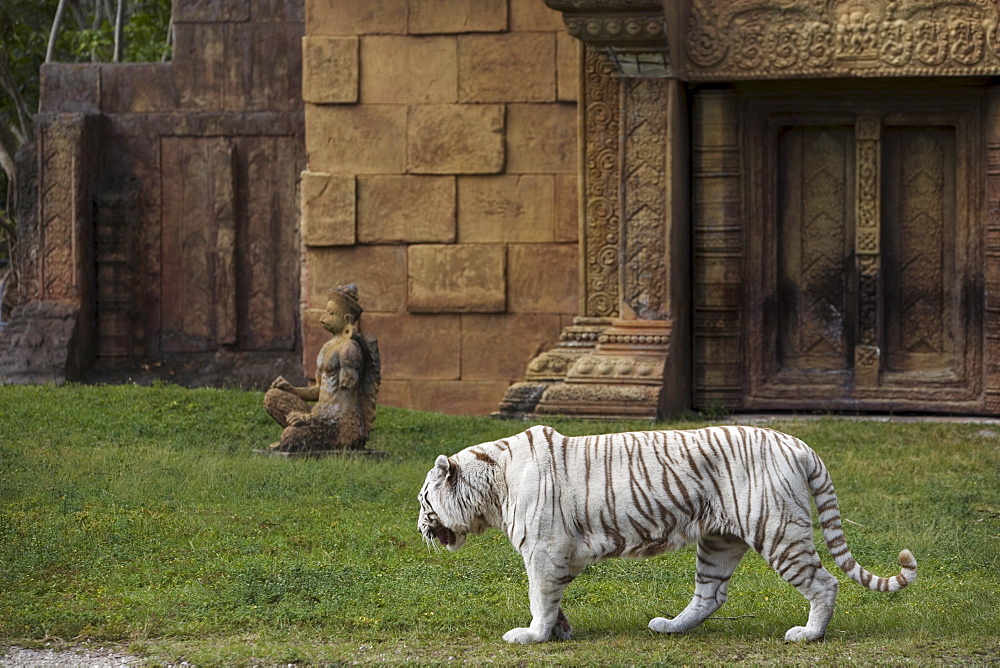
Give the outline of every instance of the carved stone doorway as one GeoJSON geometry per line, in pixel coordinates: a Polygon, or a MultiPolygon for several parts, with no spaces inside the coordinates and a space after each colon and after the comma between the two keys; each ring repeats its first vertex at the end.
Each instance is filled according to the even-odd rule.
{"type": "Polygon", "coordinates": [[[986,86],[865,87],[839,91],[824,88],[791,93],[759,86],[707,92],[694,104],[695,167],[693,207],[695,282],[694,299],[695,407],[706,408],[717,402],[739,409],[988,412],[986,397],[984,250],[985,181],[983,115],[988,109],[986,86]]]}

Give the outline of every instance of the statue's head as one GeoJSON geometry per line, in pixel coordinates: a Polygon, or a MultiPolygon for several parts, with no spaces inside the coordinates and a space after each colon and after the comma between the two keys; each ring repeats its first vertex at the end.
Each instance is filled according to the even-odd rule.
{"type": "Polygon", "coordinates": [[[334,334],[342,333],[348,326],[356,325],[360,318],[362,309],[358,301],[358,292],[356,284],[347,284],[330,291],[326,312],[320,319],[320,323],[329,331],[334,334]]]}

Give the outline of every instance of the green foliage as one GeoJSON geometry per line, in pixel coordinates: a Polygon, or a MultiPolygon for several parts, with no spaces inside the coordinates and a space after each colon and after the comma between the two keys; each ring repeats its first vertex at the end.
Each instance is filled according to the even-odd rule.
{"type": "MultiPolygon", "coordinates": [[[[49,641],[112,643],[163,662],[207,664],[312,662],[445,662],[455,660],[548,664],[785,662],[811,664],[986,663],[1000,652],[996,611],[1000,605],[1000,428],[971,424],[884,424],[827,419],[774,425],[809,442],[827,462],[838,488],[850,547],[861,563],[878,574],[895,573],[898,550],[909,547],[920,561],[920,577],[912,587],[891,596],[863,590],[841,574],[821,547],[826,565],[841,579],[838,607],[826,642],[807,646],[784,644],[783,631],[807,617],[807,603],[756,555],[747,556],[731,582],[729,603],[713,619],[684,636],[664,637],[645,630],[650,616],[676,614],[688,602],[693,584],[694,554],[690,548],[645,561],[609,561],[593,566],[567,589],[564,607],[575,628],[573,640],[532,647],[507,647],[499,638],[508,628],[528,623],[527,582],[521,561],[498,531],[474,538],[457,554],[426,547],[415,529],[417,491],[435,455],[521,431],[523,423],[380,408],[370,447],[391,453],[385,461],[348,459],[288,460],[253,454],[278,438],[279,429],[261,409],[262,394],[225,390],[188,390],[163,384],[149,389],[132,386],[0,387],[0,645],[49,641]]],[[[649,423],[554,420],[551,424],[568,435],[650,427],[649,423]]]]}
{"type": "MultiPolygon", "coordinates": [[[[32,136],[32,118],[39,105],[40,67],[44,61],[59,0],[0,0],[0,152],[6,157],[0,170],[0,269],[9,252],[8,243],[15,235],[8,192],[13,190],[14,175],[10,170],[16,150],[32,136]]],[[[112,61],[114,40],[114,16],[107,15],[117,3],[104,0],[69,0],[54,47],[53,59],[57,62],[112,61]]],[[[127,5],[127,21],[124,26],[123,60],[134,62],[161,61],[169,58],[171,50],[168,37],[172,0],[128,0],[127,5]]]]}

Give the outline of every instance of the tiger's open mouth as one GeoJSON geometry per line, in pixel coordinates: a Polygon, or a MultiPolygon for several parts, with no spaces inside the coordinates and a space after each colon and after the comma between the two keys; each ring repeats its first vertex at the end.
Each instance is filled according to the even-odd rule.
{"type": "Polygon", "coordinates": [[[457,543],[456,535],[453,531],[442,525],[438,525],[432,529],[433,535],[441,544],[441,545],[447,547],[457,543]]]}

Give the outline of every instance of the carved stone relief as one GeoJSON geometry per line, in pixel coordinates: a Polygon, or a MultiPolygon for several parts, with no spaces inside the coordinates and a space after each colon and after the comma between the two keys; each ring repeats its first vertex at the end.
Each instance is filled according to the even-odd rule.
{"type": "Polygon", "coordinates": [[[997,4],[988,0],[835,0],[831,2],[783,2],[779,0],[692,0],[687,14],[685,47],[687,74],[691,80],[781,79],[807,77],[854,77],[975,75],[1000,72],[1000,40],[997,4]]]}
{"type": "Polygon", "coordinates": [[[666,230],[668,211],[666,177],[666,151],[668,92],[663,79],[626,79],[624,83],[624,93],[628,104],[624,113],[623,151],[625,170],[623,174],[623,237],[622,306],[628,310],[627,316],[641,319],[656,320],[667,318],[666,230]]]}
{"type": "Polygon", "coordinates": [[[583,316],[605,318],[618,316],[620,217],[620,83],[614,63],[597,49],[585,45],[584,50],[583,84],[581,93],[583,112],[582,148],[584,161],[583,190],[584,205],[581,241],[585,262],[582,286],[583,316]]]}
{"type": "Polygon", "coordinates": [[[855,366],[857,383],[869,386],[877,385],[880,353],[878,328],[880,247],[880,162],[880,119],[876,116],[858,116],[856,123],[857,199],[856,252],[859,287],[859,340],[855,350],[855,366]]]}
{"type": "Polygon", "coordinates": [[[536,413],[649,415],[669,365],[687,363],[670,359],[671,344],[691,327],[692,399],[696,407],[764,408],[831,399],[840,407],[930,406],[939,399],[961,409],[1000,411],[1000,302],[992,296],[1000,292],[1000,129],[1000,93],[991,94],[987,121],[988,145],[979,144],[976,93],[959,102],[938,91],[927,104],[914,83],[910,105],[861,84],[843,92],[839,119],[804,98],[780,110],[791,119],[808,108],[817,120],[801,123],[806,170],[790,168],[778,134],[747,135],[750,91],[738,81],[889,77],[979,77],[1000,75],[1000,7],[991,0],[691,0],[675,4],[641,0],[545,0],[547,5],[563,12],[567,30],[585,44],[581,97],[582,315],[605,319],[596,347],[570,361],[555,349],[531,362],[543,376],[556,366],[567,371],[560,380],[528,376],[522,390],[537,398],[536,413]],[[679,250],[668,232],[672,218],[669,155],[676,142],[690,142],[691,251],[690,324],[673,322],[671,265],[679,250]],[[671,86],[678,82],[731,82],[732,86],[696,89],[690,101],[690,124],[669,112],[671,86]],[[778,273],[795,278],[795,312],[761,315],[762,302],[781,303],[778,273]],[[788,229],[772,229],[789,204],[783,180],[794,179],[803,198],[788,229]],[[985,232],[985,290],[978,294],[974,278],[979,236],[985,232]],[[976,154],[986,150],[986,200],[976,200],[976,154]],[[757,172],[763,163],[778,165],[768,177],[757,172]],[[768,285],[763,291],[747,290],[748,281],[768,285]],[[752,220],[771,216],[767,231],[752,220]],[[832,297],[825,288],[834,282],[842,291],[832,297]],[[759,344],[771,352],[753,359],[759,344]],[[985,298],[985,310],[968,301],[985,298]],[[980,314],[985,336],[977,338],[980,314]]]}
{"type": "Polygon", "coordinates": [[[657,416],[670,340],[667,291],[668,161],[669,86],[677,84],[663,79],[623,77],[613,59],[588,42],[584,48],[581,138],[584,166],[582,188],[584,207],[581,240],[584,263],[581,291],[585,317],[563,332],[563,340],[557,347],[536,357],[529,365],[525,381],[511,385],[500,406],[501,415],[544,414],[657,416]]]}

